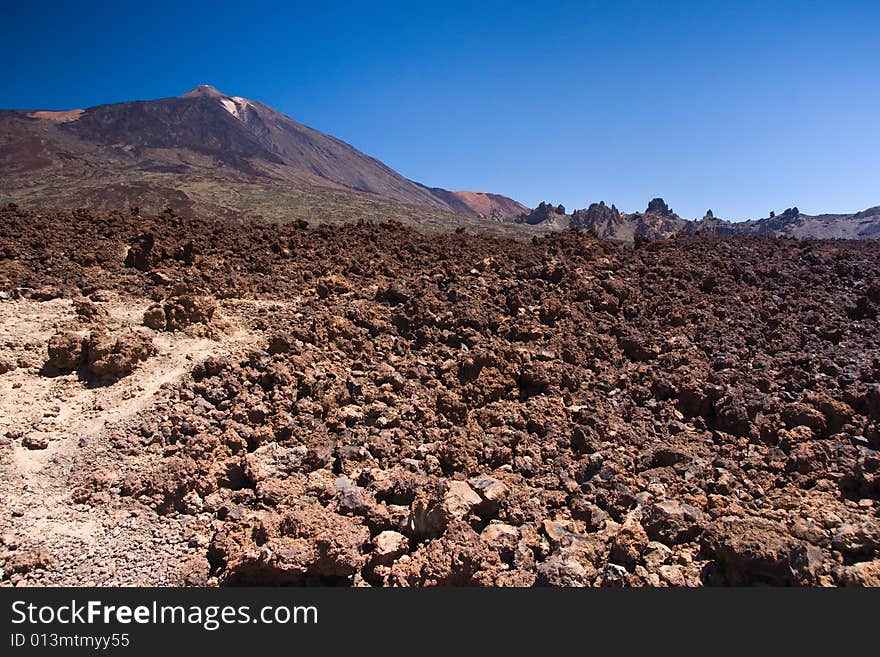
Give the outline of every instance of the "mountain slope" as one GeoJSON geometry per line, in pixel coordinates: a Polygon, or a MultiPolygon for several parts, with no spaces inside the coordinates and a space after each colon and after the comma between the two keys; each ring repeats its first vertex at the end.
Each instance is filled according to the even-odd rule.
{"type": "Polygon", "coordinates": [[[102,206],[109,202],[149,206],[161,199],[195,212],[250,213],[258,205],[272,218],[281,218],[291,212],[291,195],[296,209],[322,215],[328,208],[316,197],[332,196],[334,204],[350,193],[354,210],[366,204],[368,217],[388,212],[388,205],[406,204],[391,215],[412,214],[411,205],[425,210],[415,211],[439,221],[438,213],[461,213],[505,217],[523,207],[503,196],[452,192],[415,183],[344,142],[303,125],[261,103],[225,94],[205,84],[180,97],[119,103],[63,112],[37,111],[0,111],[0,143],[4,146],[0,161],[0,197],[23,203],[44,197],[69,204],[102,206]],[[276,209],[264,199],[274,191],[279,195],[276,209]],[[223,182],[231,186],[227,193],[216,193],[223,182]],[[56,178],[48,182],[44,177],[51,172],[56,178]]]}
{"type": "Polygon", "coordinates": [[[465,191],[450,191],[440,188],[426,188],[431,194],[445,202],[449,207],[462,212],[472,212],[482,216],[500,221],[511,219],[529,211],[528,207],[512,199],[502,195],[483,192],[465,191]]]}

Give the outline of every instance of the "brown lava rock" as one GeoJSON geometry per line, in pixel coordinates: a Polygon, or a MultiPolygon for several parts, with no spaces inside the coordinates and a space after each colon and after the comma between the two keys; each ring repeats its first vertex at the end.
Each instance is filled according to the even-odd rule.
{"type": "Polygon", "coordinates": [[[145,313],[143,320],[144,325],[155,330],[175,331],[184,329],[192,324],[208,324],[216,311],[217,305],[215,301],[209,297],[195,294],[187,285],[178,284],[173,287],[171,294],[164,302],[150,306],[145,313]]]}
{"type": "Polygon", "coordinates": [[[151,338],[143,333],[132,331],[116,335],[108,335],[100,331],[92,331],[85,342],[86,360],[87,369],[99,379],[112,381],[128,375],[134,370],[138,363],[146,360],[157,352],[151,338]]]}
{"type": "MultiPolygon", "coordinates": [[[[143,319],[153,329],[174,331],[211,322],[219,299],[258,301],[246,327],[259,341],[251,350],[195,364],[191,375],[161,389],[142,425],[119,427],[118,444],[142,457],[115,482],[79,482],[77,499],[129,497],[163,515],[201,524],[200,544],[211,570],[198,561],[188,581],[224,584],[465,585],[526,586],[870,585],[878,581],[880,481],[880,328],[876,320],[880,255],[875,243],[689,234],[625,249],[572,229],[524,243],[475,235],[421,235],[393,222],[311,228],[254,221],[243,225],[164,214],[132,221],[121,213],[39,213],[0,208],[0,253],[0,279],[11,290],[51,289],[78,299],[99,289],[140,299],[163,299],[143,319]]],[[[49,364],[59,369],[90,368],[96,376],[123,376],[154,351],[143,334],[62,333],[49,340],[49,364]]]]}

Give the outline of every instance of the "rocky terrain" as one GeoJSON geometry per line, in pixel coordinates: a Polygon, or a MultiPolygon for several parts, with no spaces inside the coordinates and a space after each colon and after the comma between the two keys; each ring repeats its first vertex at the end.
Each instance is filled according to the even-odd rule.
{"type": "Polygon", "coordinates": [[[524,242],[467,234],[423,236],[394,222],[325,226],[222,223],[160,215],[31,212],[8,206],[0,212],[0,583],[5,584],[243,584],[567,586],[880,585],[880,257],[871,242],[826,242],[703,234],[618,246],[582,230],[566,230],[524,242]]]}
{"type": "Polygon", "coordinates": [[[790,208],[777,215],[771,212],[769,217],[739,223],[719,222],[720,232],[731,232],[775,237],[780,236],[813,239],[880,239],[880,206],[850,214],[826,214],[813,216],[802,213],[796,208],[790,208]]]}
{"type": "Polygon", "coordinates": [[[789,208],[777,215],[772,211],[767,218],[735,222],[715,217],[711,209],[699,220],[685,220],[673,211],[662,198],[653,198],[644,212],[622,213],[613,205],[607,206],[603,200],[567,214],[564,207],[541,202],[534,210],[522,213],[510,221],[545,231],[579,228],[589,230],[601,238],[616,242],[632,243],[638,240],[651,240],[662,239],[681,234],[753,235],[767,237],[785,237],[803,239],[880,239],[880,206],[849,214],[829,214],[812,216],[801,213],[798,208],[789,208]]]}

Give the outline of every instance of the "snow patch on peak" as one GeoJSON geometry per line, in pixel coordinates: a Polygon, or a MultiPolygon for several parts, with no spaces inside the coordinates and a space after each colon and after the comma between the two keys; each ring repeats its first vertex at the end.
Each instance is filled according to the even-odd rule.
{"type": "Polygon", "coordinates": [[[238,107],[231,99],[223,98],[220,101],[221,105],[231,114],[237,118],[240,118],[238,112],[238,107]]]}
{"type": "Polygon", "coordinates": [[[250,103],[247,99],[240,97],[224,97],[219,99],[222,106],[232,115],[239,120],[243,120],[245,112],[250,103]]]}

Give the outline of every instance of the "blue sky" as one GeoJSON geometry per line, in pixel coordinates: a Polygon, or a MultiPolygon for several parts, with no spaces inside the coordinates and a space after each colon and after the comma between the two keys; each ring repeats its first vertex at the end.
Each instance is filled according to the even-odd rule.
{"type": "Polygon", "coordinates": [[[180,94],[201,83],[267,103],[300,121],[343,139],[413,179],[435,186],[501,192],[533,206],[543,199],[575,208],[602,199],[628,211],[643,209],[650,197],[661,196],[687,219],[700,216],[710,207],[717,216],[733,219],[757,218],[796,204],[803,212],[853,211],[880,204],[880,1],[776,2],[457,2],[428,3],[290,2],[155,2],[21,3],[4,7],[0,31],[0,107],[59,109],[180,94]]]}

